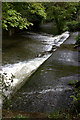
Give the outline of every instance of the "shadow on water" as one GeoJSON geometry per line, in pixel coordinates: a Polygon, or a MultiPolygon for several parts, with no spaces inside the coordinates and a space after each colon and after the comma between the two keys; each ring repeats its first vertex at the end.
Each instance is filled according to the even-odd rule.
{"type": "MultiPolygon", "coordinates": [[[[45,46],[46,45],[40,42],[42,41],[38,40],[40,38],[33,38],[37,35],[31,35],[31,34],[27,32],[23,32],[23,34],[19,35],[21,34],[16,35],[11,38],[12,37],[3,37],[3,47],[2,51],[3,49],[2,55],[3,53],[2,59],[3,57],[3,65],[8,64],[12,64],[17,63],[21,61],[25,61],[25,60],[27,61],[31,59],[35,58],[36,55],[40,53],[40,52],[44,50],[45,46]]],[[[44,36],[43,40],[45,38],[44,36]]]]}
{"type": "Polygon", "coordinates": [[[30,112],[38,112],[49,113],[59,108],[63,109],[69,107],[71,107],[72,99],[71,97],[70,99],[70,95],[74,94],[74,93],[71,86],[68,85],[69,81],[77,80],[79,75],[78,70],[78,51],[73,49],[73,45],[75,42],[75,36],[77,33],[74,34],[72,33],[69,39],[63,43],[60,48],[56,51],[54,53],[38,70],[34,73],[22,87],[15,95],[15,96],[12,100],[11,107],[9,106],[10,108],[14,110],[18,110],[30,112]]]}
{"type": "Polygon", "coordinates": [[[44,42],[43,41],[49,38],[46,37],[54,36],[56,31],[54,33],[55,28],[54,30],[55,26],[54,27],[53,23],[49,23],[44,25],[43,25],[38,28],[37,31],[35,28],[35,30],[31,32],[32,31],[28,32],[24,31],[24,32],[17,34],[16,35],[11,37],[3,35],[3,40],[2,44],[3,48],[2,49],[2,53],[3,65],[8,64],[14,64],[15,62],[17,63],[21,61],[29,60],[35,58],[35,56],[41,52],[43,52],[45,50],[45,46],[47,49],[47,44],[44,42]]]}

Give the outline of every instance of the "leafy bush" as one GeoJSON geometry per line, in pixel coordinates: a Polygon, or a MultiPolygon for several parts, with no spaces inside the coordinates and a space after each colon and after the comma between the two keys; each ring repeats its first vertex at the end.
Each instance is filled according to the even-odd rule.
{"type": "Polygon", "coordinates": [[[75,108],[78,114],[80,114],[80,86],[79,88],[75,88],[75,90],[76,96],[74,97],[75,103],[75,108]]]}
{"type": "Polygon", "coordinates": [[[66,28],[66,30],[73,31],[71,32],[78,31],[80,30],[80,22],[78,21],[69,21],[71,22],[67,22],[64,29],[66,28]]]}
{"type": "Polygon", "coordinates": [[[80,45],[80,34],[76,36],[76,44],[80,45]]]}
{"type": "Polygon", "coordinates": [[[75,81],[70,80],[72,81],[69,81],[68,85],[74,85],[79,81],[77,80],[73,80],[75,81]]]}
{"type": "Polygon", "coordinates": [[[42,20],[46,19],[46,15],[44,6],[40,3],[26,3],[28,2],[24,3],[26,2],[20,3],[22,2],[16,3],[17,2],[10,3],[12,2],[8,3],[9,2],[5,3],[2,3],[2,28],[6,30],[8,30],[12,28],[16,28],[23,29],[23,28],[28,29],[30,25],[31,27],[36,21],[36,23],[40,23],[42,20]]]}
{"type": "Polygon", "coordinates": [[[15,10],[10,9],[8,10],[6,11],[8,12],[3,12],[2,17],[3,15],[2,24],[2,28],[6,30],[8,30],[10,26],[11,27],[19,27],[19,29],[23,29],[23,28],[27,29],[29,25],[32,25],[32,23],[28,22],[27,19],[22,17],[20,13],[19,13],[15,10]]]}
{"type": "Polygon", "coordinates": [[[76,113],[77,117],[80,117],[80,82],[79,80],[76,84],[75,82],[75,95],[71,95],[70,97],[72,97],[74,102],[73,112],[74,111],[76,113]]]}

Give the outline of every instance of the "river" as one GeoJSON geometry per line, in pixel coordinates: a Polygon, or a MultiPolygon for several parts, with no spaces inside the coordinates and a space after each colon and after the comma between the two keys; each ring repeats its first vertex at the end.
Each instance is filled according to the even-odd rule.
{"type": "MultiPolygon", "coordinates": [[[[52,54],[47,61],[43,62],[45,63],[41,65],[36,72],[29,77],[28,81],[15,93],[15,97],[13,98],[11,103],[8,107],[13,110],[17,110],[29,112],[36,112],[49,113],[60,108],[63,109],[69,107],[71,107],[72,99],[71,97],[70,99],[70,95],[74,94],[72,86],[68,85],[71,80],[73,81],[78,79],[79,75],[78,70],[78,51],[73,48],[73,47],[75,43],[75,36],[79,33],[77,32],[73,33],[71,33],[69,38],[54,52],[52,54]]],[[[14,73],[15,70],[16,72],[20,70],[21,73],[19,75],[23,73],[24,69],[24,65],[29,62],[35,60],[36,56],[42,52],[51,50],[52,46],[52,42],[55,34],[54,33],[54,27],[49,23],[50,24],[46,24],[40,27],[39,31],[35,32],[26,32],[20,33],[15,36],[11,37],[13,38],[7,37],[7,39],[4,35],[3,40],[3,70],[14,73]],[[22,67],[22,68],[19,67],[23,66],[22,67]],[[53,31],[53,35],[52,33],[53,31]]],[[[5,104],[4,106],[3,104],[3,108],[6,108],[5,104]]],[[[29,64],[29,68],[30,66],[32,64],[29,64]]],[[[40,60],[37,57],[38,61],[40,60]]],[[[21,77],[23,76],[18,76],[21,77]]]]}

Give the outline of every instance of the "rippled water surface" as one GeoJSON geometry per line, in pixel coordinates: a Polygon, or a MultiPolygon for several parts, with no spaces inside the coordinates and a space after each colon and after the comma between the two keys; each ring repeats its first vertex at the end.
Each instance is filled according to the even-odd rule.
{"type": "MultiPolygon", "coordinates": [[[[18,110],[30,112],[40,112],[49,113],[60,108],[65,109],[63,108],[70,107],[72,102],[72,98],[70,98],[70,95],[74,94],[74,93],[71,86],[68,85],[69,81],[73,80],[77,80],[79,76],[78,69],[78,51],[73,48],[75,41],[75,35],[77,35],[77,33],[71,33],[71,36],[59,47],[45,63],[39,67],[39,68],[28,80],[21,88],[15,95],[16,97],[13,98],[12,101],[10,108],[14,110],[18,110]]],[[[8,39],[4,38],[3,43],[3,65],[8,64],[12,64],[25,61],[28,61],[35,58],[36,54],[40,54],[39,53],[44,51],[50,49],[51,45],[46,42],[49,40],[53,38],[52,32],[50,35],[46,34],[46,35],[38,33],[30,32],[24,32],[22,35],[22,33],[10,39],[11,38],[8,39]],[[5,41],[6,39],[6,43],[5,45],[5,41]]],[[[46,25],[41,27],[45,28],[40,32],[46,32],[45,29],[46,25]]],[[[50,28],[51,30],[51,26],[48,25],[50,28]]],[[[5,109],[5,104],[4,107],[5,109]]]]}

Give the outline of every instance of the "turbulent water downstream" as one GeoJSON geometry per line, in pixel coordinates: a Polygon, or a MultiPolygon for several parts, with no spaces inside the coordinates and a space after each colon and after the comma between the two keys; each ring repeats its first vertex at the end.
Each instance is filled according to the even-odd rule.
{"type": "Polygon", "coordinates": [[[17,82],[19,80],[23,80],[23,82],[26,81],[29,76],[40,66],[40,67],[28,80],[15,95],[16,96],[12,101],[11,105],[9,107],[14,110],[21,110],[29,112],[41,112],[48,113],[53,111],[59,108],[65,108],[69,106],[71,101],[70,95],[73,94],[72,87],[68,85],[69,81],[78,79],[78,60],[77,62],[78,57],[78,53],[77,51],[73,49],[73,45],[75,42],[75,35],[77,35],[77,33],[72,33],[70,37],[71,38],[67,38],[69,37],[68,33],[64,34],[64,37],[60,36],[55,37],[51,34],[28,32],[24,32],[12,38],[5,38],[4,36],[3,45],[3,64],[2,68],[4,72],[8,74],[9,78],[11,74],[15,75],[13,87],[17,82]],[[55,52],[44,55],[40,57],[36,57],[45,51],[49,51],[51,50],[53,45],[57,45],[57,50],[55,52]],[[41,67],[40,65],[46,60],[47,60],[41,67]],[[67,40],[67,41],[64,40],[68,39],[67,40]],[[60,44],[64,43],[63,44],[63,45],[60,44]],[[61,47],[58,46],[62,45],[61,46],[61,47]]]}

